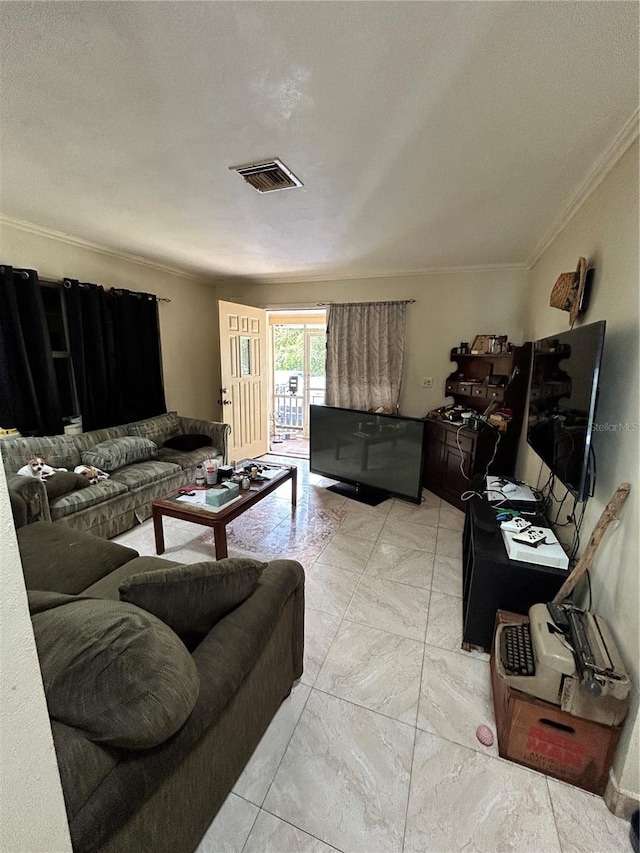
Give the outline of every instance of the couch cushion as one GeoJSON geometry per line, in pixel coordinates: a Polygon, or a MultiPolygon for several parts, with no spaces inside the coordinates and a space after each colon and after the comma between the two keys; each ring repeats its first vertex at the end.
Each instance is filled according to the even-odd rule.
{"type": "Polygon", "coordinates": [[[149,613],[127,603],[81,597],[62,601],[53,594],[50,609],[44,610],[42,598],[32,621],[49,712],[52,719],[78,729],[90,740],[107,745],[130,749],[146,749],[160,744],[182,727],[193,709],[199,693],[199,677],[193,660],[182,642],[166,625],[149,613]]]}
{"type": "Polygon", "coordinates": [[[207,446],[191,451],[180,451],[166,447],[160,447],[158,450],[158,459],[162,461],[178,465],[184,470],[194,468],[197,464],[205,462],[210,459],[217,459],[220,461],[222,457],[217,448],[213,446],[207,446]]]}
{"type": "Polygon", "coordinates": [[[63,435],[59,436],[27,437],[5,438],[0,442],[0,446],[6,473],[15,472],[34,456],[42,456],[53,467],[63,467],[71,470],[80,463],[80,448],[73,435],[63,435]]]}
{"type": "Polygon", "coordinates": [[[110,473],[130,464],[147,460],[157,455],[157,445],[152,441],[146,438],[135,436],[125,436],[102,442],[82,452],[82,460],[83,464],[97,467],[110,473]]]}
{"type": "Polygon", "coordinates": [[[114,472],[111,476],[111,480],[125,485],[130,490],[137,488],[146,484],[162,480],[177,472],[180,469],[176,465],[165,461],[153,460],[132,464],[125,467],[114,472]]]}
{"type": "Polygon", "coordinates": [[[101,503],[122,494],[126,493],[127,489],[125,485],[111,479],[101,481],[81,490],[72,492],[50,502],[51,517],[54,521],[101,503]]]}
{"type": "Polygon", "coordinates": [[[135,550],[62,525],[40,521],[20,528],[17,532],[17,537],[27,589],[56,591],[60,593],[77,594],[117,568],[139,555],[135,550]]]}
{"type": "Polygon", "coordinates": [[[153,441],[160,447],[168,439],[183,432],[183,429],[177,412],[173,411],[129,424],[127,427],[128,432],[132,435],[145,437],[153,441]]]}
{"type": "Polygon", "coordinates": [[[252,593],[266,564],[247,558],[228,558],[218,561],[207,561],[186,565],[174,566],[132,575],[120,587],[120,599],[135,604],[155,615],[168,625],[179,635],[191,641],[195,638],[202,637],[224,616],[236,607],[252,593]]]}
{"type": "Polygon", "coordinates": [[[165,568],[181,565],[180,563],[155,556],[144,556],[136,558],[121,566],[86,589],[83,593],[95,598],[111,599],[116,601],[120,600],[119,587],[133,575],[165,568]]]}
{"type": "Polygon", "coordinates": [[[49,500],[52,501],[71,492],[89,487],[91,485],[88,479],[82,475],[71,472],[57,472],[44,480],[44,483],[49,500]]]}
{"type": "Polygon", "coordinates": [[[204,447],[209,447],[213,444],[210,436],[199,434],[183,434],[174,436],[166,441],[163,446],[180,451],[190,451],[204,447]]]}

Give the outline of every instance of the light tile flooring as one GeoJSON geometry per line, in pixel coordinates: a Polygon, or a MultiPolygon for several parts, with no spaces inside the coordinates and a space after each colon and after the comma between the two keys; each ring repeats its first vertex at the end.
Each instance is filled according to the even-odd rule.
{"type": "MultiPolygon", "coordinates": [[[[461,513],[427,492],[421,506],[391,499],[373,508],[339,497],[324,488],[330,481],[308,474],[308,461],[290,460],[299,466],[299,499],[296,514],[291,513],[289,483],[228,527],[229,554],[297,558],[306,569],[306,642],[304,674],[283,704],[198,848],[198,853],[435,853],[515,851],[597,853],[629,850],[629,824],[611,815],[602,799],[499,758],[496,745],[484,748],[474,736],[479,723],[488,723],[495,730],[487,655],[461,651],[461,513]]],[[[165,518],[166,558],[185,562],[215,557],[211,530],[165,518]]],[[[145,554],[154,554],[151,521],[117,538],[145,554]]]]}

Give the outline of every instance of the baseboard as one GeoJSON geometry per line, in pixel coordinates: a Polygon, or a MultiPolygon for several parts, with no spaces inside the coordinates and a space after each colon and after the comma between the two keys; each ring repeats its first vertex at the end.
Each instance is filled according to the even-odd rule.
{"type": "Polygon", "coordinates": [[[615,815],[629,821],[633,812],[640,807],[640,801],[637,796],[625,791],[620,788],[614,773],[610,770],[608,783],[605,791],[604,798],[606,804],[610,811],[615,815]]]}

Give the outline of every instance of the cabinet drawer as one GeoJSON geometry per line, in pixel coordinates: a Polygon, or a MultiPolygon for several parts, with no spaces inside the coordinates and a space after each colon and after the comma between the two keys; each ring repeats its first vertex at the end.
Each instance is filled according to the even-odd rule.
{"type": "Polygon", "coordinates": [[[472,395],[472,391],[473,385],[467,382],[458,382],[458,393],[463,395],[470,396],[472,395]]]}
{"type": "Polygon", "coordinates": [[[450,446],[460,450],[464,453],[473,453],[476,442],[476,437],[466,434],[461,431],[447,431],[446,438],[446,444],[450,446]]]}
{"type": "Polygon", "coordinates": [[[505,396],[505,389],[501,387],[488,387],[486,397],[490,400],[503,401],[505,396]]]}
{"type": "Polygon", "coordinates": [[[477,385],[472,387],[472,397],[486,397],[486,388],[482,385],[477,385]]]}
{"type": "Polygon", "coordinates": [[[449,395],[458,393],[459,382],[454,381],[447,381],[445,387],[445,393],[449,395]]]}

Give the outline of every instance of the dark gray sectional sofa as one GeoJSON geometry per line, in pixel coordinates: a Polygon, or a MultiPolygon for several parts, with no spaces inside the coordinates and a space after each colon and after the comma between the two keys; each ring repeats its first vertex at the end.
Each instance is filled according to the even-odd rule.
{"type": "MultiPolygon", "coordinates": [[[[304,624],[304,570],[296,561],[277,560],[258,567],[258,578],[249,594],[220,619],[198,641],[185,644],[164,621],[121,598],[141,575],[152,576],[151,587],[173,566],[182,574],[203,565],[206,572],[226,572],[225,562],[184,566],[156,557],[141,557],[132,549],[50,522],[23,523],[28,511],[16,492],[11,494],[19,544],[72,839],[74,853],[192,853],[244,767],[280,705],[302,673],[304,624]],[[147,637],[145,653],[136,657],[134,668],[124,666],[141,635],[147,637]],[[140,714],[138,704],[152,691],[159,691],[162,700],[140,714]],[[167,728],[166,711],[177,703],[179,717],[167,728]],[[130,727],[145,726],[142,736],[130,727]],[[160,730],[154,739],[155,719],[160,730]]],[[[193,607],[202,609],[199,586],[191,597],[193,607]]],[[[188,616],[189,605],[184,606],[179,618],[188,616]]],[[[168,601],[175,601],[172,587],[168,601]]]]}
{"type": "Polygon", "coordinates": [[[10,491],[18,491],[26,502],[29,521],[44,520],[62,524],[106,538],[113,537],[151,517],[151,501],[194,481],[196,465],[212,457],[221,463],[227,462],[227,441],[231,426],[227,424],[183,417],[174,412],[125,425],[72,435],[6,438],[0,440],[0,449],[10,491]],[[108,457],[114,466],[108,479],[49,501],[43,482],[15,474],[33,456],[43,456],[51,466],[72,470],[85,462],[100,467],[98,460],[108,457]],[[178,450],[162,446],[167,439],[196,434],[211,437],[212,445],[191,450],[178,450]]]}

